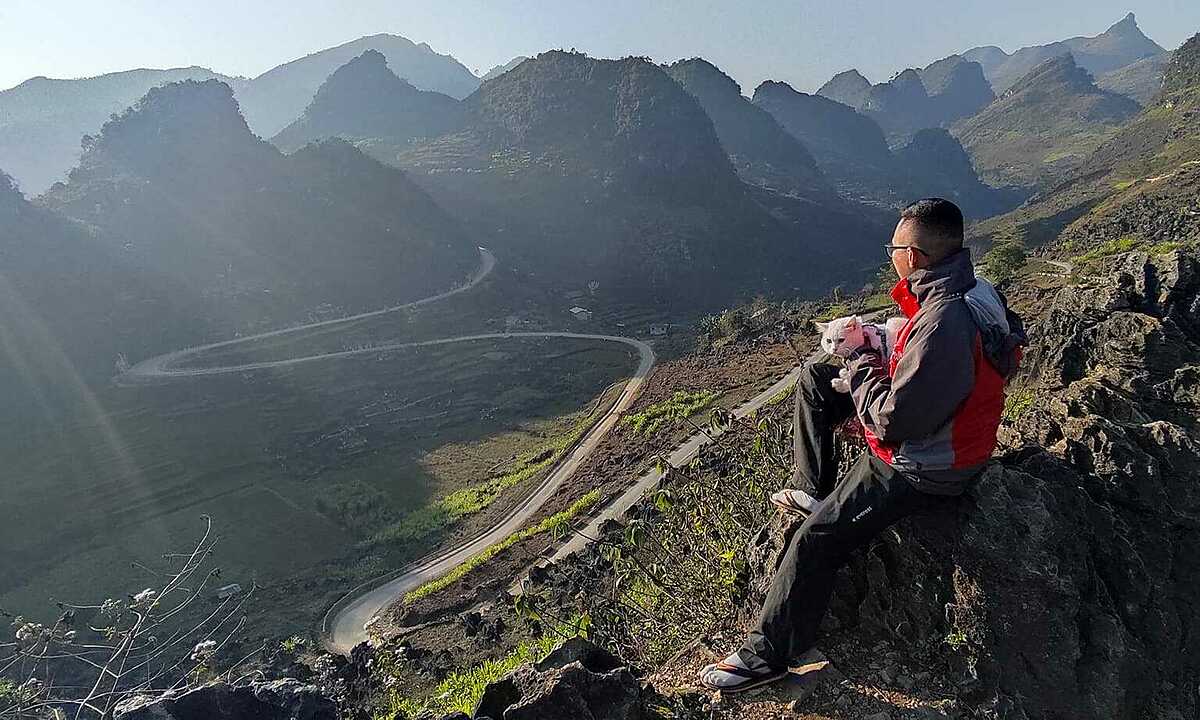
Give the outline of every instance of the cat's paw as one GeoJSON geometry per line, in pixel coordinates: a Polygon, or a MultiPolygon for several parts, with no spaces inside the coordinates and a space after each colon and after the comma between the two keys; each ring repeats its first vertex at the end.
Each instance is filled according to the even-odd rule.
{"type": "Polygon", "coordinates": [[[839,372],[839,376],[831,379],[831,386],[836,392],[843,393],[850,393],[850,381],[849,383],[850,372],[848,368],[844,368],[839,372]]]}

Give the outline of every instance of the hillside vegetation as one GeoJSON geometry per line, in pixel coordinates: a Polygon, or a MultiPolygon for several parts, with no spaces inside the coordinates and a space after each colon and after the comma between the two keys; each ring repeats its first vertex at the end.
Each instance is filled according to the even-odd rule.
{"type": "MultiPolygon", "coordinates": [[[[1091,154],[1076,172],[1058,184],[1040,193],[1024,206],[1010,213],[982,222],[971,233],[979,243],[1010,239],[1032,246],[1054,241],[1063,230],[1102,203],[1101,211],[1108,213],[1130,202],[1157,195],[1185,200],[1188,196],[1181,183],[1196,166],[1188,164],[1200,160],[1200,134],[1195,119],[1200,111],[1200,36],[1194,36],[1173,54],[1165,75],[1162,89],[1152,102],[1091,154]]],[[[1188,218],[1188,208],[1178,212],[1188,218]]]]}
{"type": "Polygon", "coordinates": [[[1062,55],[1037,66],[984,110],[954,127],[954,134],[959,138],[985,181],[998,185],[1017,185],[1031,188],[1053,184],[1081,166],[1092,151],[1117,132],[1123,124],[1139,111],[1138,103],[1126,97],[1098,89],[1088,72],[1076,64],[1070,55],[1062,55]]]}

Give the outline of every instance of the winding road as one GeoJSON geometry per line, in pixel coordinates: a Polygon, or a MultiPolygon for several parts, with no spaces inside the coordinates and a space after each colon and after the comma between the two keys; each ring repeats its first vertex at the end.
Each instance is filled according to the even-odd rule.
{"type": "Polygon", "coordinates": [[[533,492],[496,524],[469,541],[383,578],[377,578],[351,590],[326,613],[322,623],[323,639],[328,649],[345,654],[368,637],[364,625],[382,609],[410,590],[447,572],[489,546],[502,540],[522,527],[580,466],[635,400],[656,361],[651,345],[634,338],[609,335],[551,331],[476,334],[421,341],[376,345],[362,349],[324,353],[284,359],[213,367],[188,367],[180,365],[195,355],[211,350],[323,327],[328,327],[429,304],[471,289],[491,273],[497,263],[494,254],[480,246],[480,267],[466,284],[431,297],[374,311],[328,320],[187,348],[146,359],[129,368],[116,379],[119,384],[127,385],[193,377],[210,376],[282,367],[400,349],[499,339],[530,338],[565,338],[622,343],[639,352],[639,364],[616,401],[564,458],[557,463],[533,492]]]}

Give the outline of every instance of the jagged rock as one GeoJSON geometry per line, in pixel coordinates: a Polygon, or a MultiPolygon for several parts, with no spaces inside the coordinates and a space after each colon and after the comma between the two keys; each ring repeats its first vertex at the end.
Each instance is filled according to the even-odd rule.
{"type": "Polygon", "coordinates": [[[619,658],[583,639],[575,638],[564,643],[537,664],[523,666],[499,681],[489,684],[476,709],[475,717],[496,720],[634,720],[641,717],[641,688],[638,680],[619,658]]]}
{"type": "MultiPolygon", "coordinates": [[[[1020,390],[1037,400],[1010,424],[1007,451],[989,467],[957,508],[934,516],[909,518],[883,534],[870,551],[856,555],[838,578],[830,613],[868,646],[888,638],[908,647],[945,646],[959,675],[960,698],[987,718],[1189,717],[1197,713],[1196,674],[1200,669],[1200,607],[1193,601],[1200,580],[1200,429],[1196,385],[1199,334],[1191,317],[1200,293],[1196,255],[1178,252],[1156,257],[1134,252],[1111,260],[1108,271],[1058,295],[1055,305],[1034,320],[1035,343],[1020,390]]],[[[756,612],[784,542],[797,525],[777,518],[749,544],[745,607],[756,612]]]]}
{"type": "Polygon", "coordinates": [[[213,683],[181,693],[137,697],[118,704],[114,714],[115,720],[338,720],[337,706],[315,686],[303,685],[292,678],[270,682],[236,686],[221,682],[213,683]]]}

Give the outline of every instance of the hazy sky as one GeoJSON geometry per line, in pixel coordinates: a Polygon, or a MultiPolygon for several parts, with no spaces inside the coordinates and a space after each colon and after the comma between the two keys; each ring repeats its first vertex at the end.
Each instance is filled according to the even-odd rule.
{"type": "Polygon", "coordinates": [[[386,32],[429,43],[438,52],[451,54],[480,73],[517,55],[530,55],[549,48],[575,48],[595,56],[647,55],[661,62],[703,55],[738,80],[747,94],[763,79],[779,79],[810,92],[842,68],[857,67],[874,81],[886,80],[895,70],[922,64],[974,45],[995,44],[1008,49],[1102,31],[1132,10],[1144,32],[1164,46],[1173,49],[1200,29],[1200,0],[875,0],[716,2],[708,0],[441,0],[355,0],[341,3],[313,0],[0,0],[0,88],[8,88],[32,76],[78,77],[137,67],[205,66],[226,74],[253,76],[283,62],[365,35],[386,32]]]}

